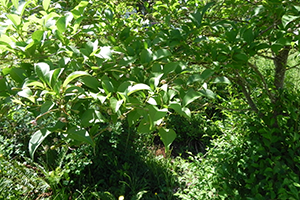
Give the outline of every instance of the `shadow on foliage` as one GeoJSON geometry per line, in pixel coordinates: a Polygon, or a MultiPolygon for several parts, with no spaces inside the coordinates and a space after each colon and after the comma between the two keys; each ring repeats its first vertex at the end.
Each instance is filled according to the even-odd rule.
{"type": "Polygon", "coordinates": [[[146,148],[144,143],[136,133],[131,132],[130,134],[122,130],[113,130],[110,132],[105,132],[95,139],[96,146],[93,154],[91,149],[87,152],[89,155],[91,164],[88,165],[79,173],[71,175],[71,179],[74,181],[69,191],[83,191],[89,188],[95,197],[101,197],[102,192],[108,192],[116,198],[123,195],[127,199],[138,199],[142,197],[142,199],[177,199],[173,194],[174,194],[179,186],[180,185],[176,179],[168,168],[166,160],[162,157],[155,157],[155,155],[149,154],[149,149],[146,148]]]}

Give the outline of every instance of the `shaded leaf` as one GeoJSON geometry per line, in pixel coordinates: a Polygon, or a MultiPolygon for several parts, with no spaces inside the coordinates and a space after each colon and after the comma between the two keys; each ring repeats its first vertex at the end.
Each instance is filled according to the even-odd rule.
{"type": "Polygon", "coordinates": [[[23,83],[23,82],[26,78],[26,71],[24,69],[18,68],[13,68],[9,71],[11,78],[12,76],[12,79],[16,81],[16,82],[20,84],[23,83]]]}
{"type": "Polygon", "coordinates": [[[42,113],[40,114],[42,114],[49,111],[50,110],[54,107],[55,103],[51,101],[44,101],[46,102],[42,104],[40,112],[42,113]]]}
{"type": "Polygon", "coordinates": [[[83,84],[92,89],[97,90],[98,90],[99,86],[100,88],[100,83],[95,77],[89,76],[84,76],[80,78],[82,79],[81,80],[83,84]]]}
{"type": "Polygon", "coordinates": [[[155,60],[170,56],[171,55],[172,55],[170,51],[166,49],[161,49],[157,50],[156,52],[154,52],[153,56],[153,60],[155,60]]]}
{"type": "Polygon", "coordinates": [[[169,129],[161,128],[159,130],[159,134],[161,139],[164,144],[166,152],[168,152],[170,148],[170,146],[175,139],[176,138],[176,134],[174,130],[173,129],[169,129]]]}
{"type": "Polygon", "coordinates": [[[140,55],[141,63],[144,64],[150,63],[152,60],[152,53],[150,49],[143,49],[140,55]]]}
{"type": "Polygon", "coordinates": [[[165,65],[164,64],[163,70],[164,74],[168,74],[175,71],[179,64],[178,62],[173,62],[169,63],[165,65]]]}
{"type": "Polygon", "coordinates": [[[216,97],[215,92],[214,94],[211,90],[207,89],[204,89],[200,90],[200,93],[209,98],[214,99],[216,97]]]}
{"type": "Polygon", "coordinates": [[[73,127],[67,131],[67,133],[68,137],[81,142],[84,142],[93,146],[95,145],[94,142],[87,131],[78,127],[73,127]]]}
{"type": "Polygon", "coordinates": [[[202,96],[201,93],[198,92],[192,89],[189,89],[183,98],[182,103],[183,106],[186,106],[195,100],[201,97],[202,96]]]}
{"type": "Polygon", "coordinates": [[[57,86],[58,82],[58,79],[63,72],[64,70],[64,68],[58,68],[54,70],[53,70],[52,74],[51,72],[50,83],[51,87],[54,88],[56,84],[57,86]]]}
{"type": "Polygon", "coordinates": [[[195,82],[199,82],[201,83],[211,77],[214,73],[214,71],[210,69],[206,69],[200,74],[194,74],[188,78],[187,83],[187,85],[189,85],[195,82]]]}
{"type": "Polygon", "coordinates": [[[82,114],[81,119],[81,125],[85,127],[86,127],[93,125],[94,127],[95,123],[104,122],[105,122],[105,120],[103,116],[102,116],[100,112],[93,109],[89,109],[87,110],[82,114]]]}

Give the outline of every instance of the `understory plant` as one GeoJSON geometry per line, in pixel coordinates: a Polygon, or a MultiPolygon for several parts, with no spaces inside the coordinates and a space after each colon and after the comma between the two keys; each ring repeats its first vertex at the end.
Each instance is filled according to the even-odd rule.
{"type": "MultiPolygon", "coordinates": [[[[199,0],[181,1],[173,0],[151,1],[69,1],[45,0],[16,1],[0,0],[0,101],[1,131],[7,135],[2,140],[14,138],[26,147],[25,153],[12,163],[18,165],[30,157],[37,165],[56,198],[78,197],[91,189],[97,196],[105,195],[117,197],[125,195],[140,198],[173,199],[176,192],[180,198],[229,199],[299,199],[299,106],[298,77],[290,74],[299,71],[299,39],[300,3],[296,1],[243,1],[239,0],[207,1],[199,0]],[[166,151],[170,152],[174,140],[197,140],[196,147],[205,154],[190,158],[192,163],[178,167],[186,170],[187,176],[183,172],[184,185],[179,184],[173,173],[162,160],[147,159],[138,143],[140,135],[150,139],[153,133],[159,136],[166,151]],[[175,121],[178,115],[183,125],[193,123],[187,128],[175,121]],[[197,180],[189,176],[193,171],[197,180]],[[104,168],[108,173],[99,173],[104,168]],[[139,179],[142,175],[150,179],[139,179]],[[90,188],[89,182],[96,185],[90,188]],[[203,137],[210,138],[204,142],[203,137]],[[99,158],[108,162],[100,162],[99,158]],[[97,174],[99,179],[93,177],[97,174]]],[[[8,157],[3,156],[3,167],[9,172],[6,177],[18,173],[8,166],[8,157]]],[[[29,180],[21,177],[25,174],[39,173],[25,168],[25,172],[18,179],[29,180]]],[[[46,194],[46,186],[38,186],[46,194]]],[[[4,190],[9,195],[16,191],[4,190]]],[[[35,198],[35,193],[24,193],[35,198]]]]}

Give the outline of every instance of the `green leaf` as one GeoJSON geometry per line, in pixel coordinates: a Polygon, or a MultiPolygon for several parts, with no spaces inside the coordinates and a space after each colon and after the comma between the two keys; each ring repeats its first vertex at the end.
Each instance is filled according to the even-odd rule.
{"type": "Polygon", "coordinates": [[[231,84],[230,80],[227,78],[223,76],[222,77],[218,77],[214,79],[213,83],[218,83],[231,84]]]}
{"type": "Polygon", "coordinates": [[[124,95],[128,95],[127,94],[129,90],[132,85],[133,84],[129,81],[127,81],[122,83],[121,83],[117,90],[118,92],[124,95]]]}
{"type": "Polygon", "coordinates": [[[157,105],[157,103],[155,99],[151,97],[147,100],[147,104],[148,103],[152,105],[157,105]]]}
{"type": "Polygon", "coordinates": [[[88,127],[94,125],[96,124],[94,123],[105,122],[105,118],[102,116],[100,112],[93,109],[89,109],[87,110],[82,114],[81,119],[81,125],[85,127],[88,127]]]}
{"type": "Polygon", "coordinates": [[[51,101],[46,101],[46,102],[42,104],[40,112],[41,112],[41,114],[45,113],[52,109],[55,105],[55,103],[51,101]]]}
{"type": "Polygon", "coordinates": [[[210,69],[206,69],[200,74],[202,75],[198,74],[194,74],[188,78],[187,83],[187,85],[189,85],[195,82],[199,82],[202,83],[209,78],[214,74],[214,71],[210,69]]]}
{"type": "Polygon", "coordinates": [[[242,53],[237,53],[233,55],[233,59],[236,61],[240,61],[247,62],[248,60],[248,56],[246,54],[242,53]]]}
{"type": "Polygon", "coordinates": [[[100,83],[95,77],[89,76],[83,76],[85,77],[81,77],[81,79],[80,79],[82,83],[88,87],[97,91],[99,90],[98,88],[100,87],[100,83]]]}
{"type": "Polygon", "coordinates": [[[19,16],[15,14],[7,14],[7,19],[8,17],[15,26],[16,26],[20,25],[21,21],[21,16],[19,16]]]}
{"type": "Polygon", "coordinates": [[[163,73],[153,73],[154,77],[151,77],[149,81],[150,83],[151,88],[154,89],[157,87],[160,82],[160,80],[163,75],[163,73]]]}
{"type": "Polygon", "coordinates": [[[173,62],[169,63],[168,62],[165,66],[164,64],[163,71],[165,75],[166,73],[166,75],[170,73],[175,71],[179,64],[178,62],[173,62]]]}
{"type": "Polygon", "coordinates": [[[129,126],[131,126],[135,124],[136,124],[136,123],[141,117],[141,115],[135,110],[131,111],[127,116],[127,120],[129,124],[129,126]]]}
{"type": "Polygon", "coordinates": [[[26,79],[26,71],[24,69],[18,68],[12,68],[9,73],[10,73],[11,78],[17,82],[17,83],[22,84],[25,79],[26,79]]]}
{"type": "Polygon", "coordinates": [[[154,125],[159,125],[162,121],[163,119],[166,115],[168,111],[168,109],[167,108],[159,109],[155,106],[153,105],[149,105],[145,108],[147,108],[149,115],[151,119],[151,121],[153,124],[154,125]]]}
{"type": "Polygon", "coordinates": [[[168,152],[170,148],[170,146],[175,139],[176,138],[176,134],[174,130],[173,129],[169,129],[161,128],[159,130],[159,134],[161,139],[164,144],[166,152],[168,152]]]}
{"type": "Polygon", "coordinates": [[[248,29],[243,33],[243,37],[245,41],[249,44],[251,44],[254,40],[254,35],[253,31],[255,31],[250,28],[248,29]]]}
{"type": "Polygon", "coordinates": [[[66,25],[66,17],[61,17],[57,20],[56,24],[57,30],[61,32],[61,33],[65,32],[67,28],[66,25]]]}
{"type": "Polygon", "coordinates": [[[185,113],[186,117],[191,118],[191,111],[188,109],[190,108],[184,107],[183,106],[182,111],[185,113]]]}
{"type": "Polygon", "coordinates": [[[285,28],[289,23],[290,23],[300,18],[300,16],[287,15],[283,15],[282,18],[282,23],[285,28]]]}
{"type": "Polygon", "coordinates": [[[14,6],[16,10],[18,10],[19,4],[19,0],[11,0],[13,4],[13,6],[14,6]]]}
{"type": "Polygon", "coordinates": [[[215,99],[216,96],[215,93],[214,94],[211,90],[207,89],[203,88],[205,89],[201,89],[200,92],[202,94],[209,98],[214,99],[215,99]]]}
{"type": "Polygon", "coordinates": [[[37,87],[41,89],[44,89],[44,84],[40,82],[32,80],[28,80],[24,85],[24,87],[28,87],[33,86],[35,89],[37,87]]]}
{"type": "Polygon", "coordinates": [[[202,96],[201,93],[194,91],[196,90],[191,89],[190,88],[184,97],[183,96],[182,105],[185,107],[186,106],[195,100],[201,97],[202,96]]]}
{"type": "Polygon", "coordinates": [[[50,85],[53,89],[58,83],[58,79],[63,72],[64,70],[64,68],[58,68],[54,70],[51,70],[51,75],[49,81],[50,79],[50,85]]]}
{"type": "Polygon", "coordinates": [[[107,19],[109,19],[111,22],[113,19],[113,15],[115,14],[111,11],[113,10],[107,9],[104,11],[104,13],[107,19]]]}
{"type": "Polygon", "coordinates": [[[52,133],[48,130],[46,129],[42,129],[37,131],[31,136],[31,138],[29,142],[29,153],[32,159],[34,158],[34,154],[36,150],[47,136],[52,133]]]}
{"type": "Polygon", "coordinates": [[[202,20],[202,16],[200,11],[199,9],[194,13],[190,14],[189,16],[196,26],[196,27],[200,27],[202,20]]]}
{"type": "Polygon", "coordinates": [[[110,100],[110,105],[113,110],[114,113],[116,113],[120,110],[119,109],[121,106],[123,102],[123,100],[118,100],[114,97],[111,97],[110,100]]]}
{"type": "Polygon", "coordinates": [[[32,33],[32,38],[33,40],[41,42],[39,41],[41,41],[43,37],[44,31],[40,30],[36,30],[36,31],[32,33]]]}
{"type": "Polygon", "coordinates": [[[140,57],[142,65],[143,64],[147,64],[151,62],[152,60],[152,53],[150,49],[143,49],[141,52],[140,57]]]}
{"type": "Polygon", "coordinates": [[[30,88],[23,88],[23,90],[19,92],[18,93],[19,96],[26,98],[32,102],[35,103],[35,99],[33,95],[32,94],[32,90],[31,92],[30,88]]]}
{"type": "Polygon", "coordinates": [[[153,60],[157,60],[162,58],[167,57],[171,55],[172,55],[170,51],[166,49],[161,49],[157,50],[156,52],[154,52],[153,56],[153,60]]]}
{"type": "Polygon", "coordinates": [[[169,106],[169,108],[171,108],[177,112],[177,113],[181,115],[182,113],[182,107],[180,103],[178,102],[171,102],[169,106]]]}
{"type": "Polygon", "coordinates": [[[67,134],[69,138],[82,142],[84,142],[93,146],[95,146],[94,142],[87,131],[84,129],[77,127],[73,127],[67,131],[67,134]]]}
{"type": "Polygon", "coordinates": [[[105,93],[110,93],[115,91],[114,86],[110,80],[106,77],[108,79],[103,79],[102,81],[102,85],[103,89],[107,92],[105,93]]]}
{"type": "Polygon", "coordinates": [[[46,75],[49,73],[50,69],[49,65],[47,63],[41,62],[36,64],[35,63],[34,68],[35,72],[40,80],[46,84],[50,85],[49,84],[49,79],[47,82],[46,78],[46,75]]]}
{"type": "Polygon", "coordinates": [[[149,86],[145,84],[139,83],[141,84],[137,84],[128,88],[128,94],[127,94],[128,96],[135,92],[142,90],[151,90],[150,86],[149,86]]]}
{"type": "Polygon", "coordinates": [[[153,128],[152,124],[150,124],[148,120],[144,119],[139,123],[139,125],[137,129],[138,133],[147,133],[151,132],[153,128]]]}
{"type": "Polygon", "coordinates": [[[65,88],[66,88],[66,87],[70,82],[79,77],[84,76],[91,76],[90,74],[84,71],[76,71],[68,75],[64,82],[63,83],[62,87],[65,88]]]}
{"type": "Polygon", "coordinates": [[[51,0],[43,0],[42,4],[43,8],[43,9],[47,11],[49,7],[51,0]]]}
{"type": "Polygon", "coordinates": [[[198,9],[195,13],[189,15],[189,16],[196,26],[196,27],[200,27],[201,23],[202,25],[202,20],[205,13],[211,6],[215,4],[215,2],[209,2],[211,3],[207,3],[202,9],[198,9]]]}

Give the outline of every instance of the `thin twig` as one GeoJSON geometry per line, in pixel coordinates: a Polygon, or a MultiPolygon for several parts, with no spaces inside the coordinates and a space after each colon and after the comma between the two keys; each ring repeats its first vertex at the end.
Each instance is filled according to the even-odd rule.
{"type": "Polygon", "coordinates": [[[293,69],[294,68],[298,68],[296,67],[300,66],[300,63],[299,63],[295,65],[286,69],[287,70],[293,69]]]}

